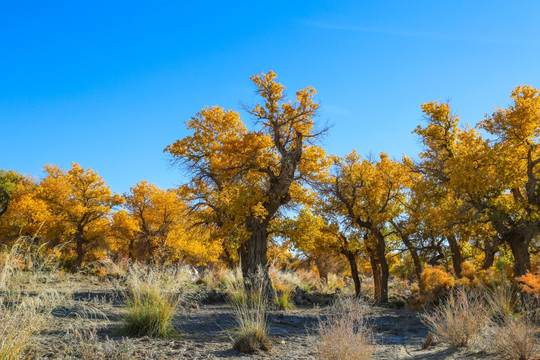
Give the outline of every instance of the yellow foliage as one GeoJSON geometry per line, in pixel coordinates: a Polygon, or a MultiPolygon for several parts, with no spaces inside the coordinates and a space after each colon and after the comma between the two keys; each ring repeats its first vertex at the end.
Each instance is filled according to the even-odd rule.
{"type": "Polygon", "coordinates": [[[533,294],[536,298],[540,298],[540,271],[535,274],[529,272],[525,275],[517,278],[516,279],[520,284],[523,291],[533,294]]]}
{"type": "Polygon", "coordinates": [[[148,262],[168,263],[180,261],[194,265],[202,265],[212,261],[216,261],[220,250],[219,244],[213,240],[209,229],[201,228],[194,228],[187,215],[188,209],[187,205],[175,190],[164,190],[143,180],[130,188],[130,192],[125,195],[127,211],[122,209],[113,215],[113,226],[111,248],[132,259],[148,262]]]}
{"type": "Polygon", "coordinates": [[[443,269],[441,266],[426,266],[423,271],[421,277],[421,282],[422,282],[424,291],[428,294],[431,294],[437,296],[448,290],[456,285],[456,281],[454,277],[443,269]]]}

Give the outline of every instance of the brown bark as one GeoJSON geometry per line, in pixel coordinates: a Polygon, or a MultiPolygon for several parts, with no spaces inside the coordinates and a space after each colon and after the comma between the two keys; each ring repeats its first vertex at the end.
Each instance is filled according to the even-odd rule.
{"type": "Polygon", "coordinates": [[[351,275],[354,283],[355,289],[355,295],[358,297],[362,296],[361,295],[361,281],[359,275],[357,263],[356,258],[356,254],[352,252],[345,249],[342,249],[342,253],[347,259],[349,263],[351,271],[351,275]]]}
{"type": "Polygon", "coordinates": [[[389,272],[389,268],[388,263],[386,259],[386,246],[385,239],[382,233],[378,229],[374,229],[374,233],[377,240],[376,245],[376,256],[378,263],[380,267],[380,297],[377,299],[381,302],[388,302],[388,290],[389,272]]]}
{"type": "Polygon", "coordinates": [[[449,244],[451,250],[453,267],[455,274],[457,278],[461,278],[462,276],[462,264],[463,260],[462,258],[461,249],[455,235],[450,235],[446,237],[449,244]]]}
{"type": "Polygon", "coordinates": [[[133,236],[130,240],[128,248],[128,256],[130,260],[134,260],[135,256],[134,255],[134,239],[133,236]]]}
{"type": "Polygon", "coordinates": [[[248,228],[251,232],[251,236],[241,251],[242,255],[241,260],[244,285],[248,292],[259,292],[265,299],[269,300],[273,299],[275,295],[269,274],[269,267],[267,257],[267,251],[268,235],[266,222],[251,218],[248,222],[248,228]]]}
{"type": "Polygon", "coordinates": [[[328,270],[326,265],[319,255],[313,258],[316,267],[319,274],[319,278],[326,283],[328,282],[328,270]]]}
{"type": "Polygon", "coordinates": [[[381,296],[381,273],[379,265],[374,252],[372,251],[368,251],[368,256],[370,261],[370,265],[371,265],[374,284],[374,296],[375,300],[380,300],[381,296]]]}
{"type": "Polygon", "coordinates": [[[496,253],[499,251],[499,246],[500,242],[498,237],[493,237],[493,238],[486,242],[485,246],[484,253],[485,256],[483,262],[482,267],[483,271],[488,269],[493,265],[496,253]]]}
{"type": "Polygon", "coordinates": [[[233,269],[235,266],[235,262],[227,247],[225,243],[222,244],[223,252],[221,258],[222,261],[225,262],[225,263],[229,269],[233,269]]]}
{"type": "Polygon", "coordinates": [[[421,293],[425,292],[424,291],[423,286],[421,279],[421,276],[423,269],[421,261],[419,256],[408,235],[402,235],[402,240],[409,251],[413,260],[413,262],[415,269],[415,274],[417,278],[419,288],[421,293]]]}
{"type": "Polygon", "coordinates": [[[82,268],[82,265],[85,253],[83,245],[83,239],[81,235],[77,235],[75,238],[76,248],[76,252],[77,256],[76,261],[76,266],[75,270],[78,271],[82,268]]]}
{"type": "Polygon", "coordinates": [[[505,240],[510,246],[512,253],[514,257],[514,276],[516,277],[526,275],[527,271],[531,271],[531,267],[530,254],[528,248],[530,241],[524,232],[516,230],[508,235],[505,240]]]}

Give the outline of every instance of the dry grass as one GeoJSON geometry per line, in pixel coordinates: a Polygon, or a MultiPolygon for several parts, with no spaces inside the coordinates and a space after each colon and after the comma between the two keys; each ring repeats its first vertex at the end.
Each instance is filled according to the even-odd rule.
{"type": "MultiPolygon", "coordinates": [[[[253,290],[249,293],[245,288],[243,282],[240,277],[236,277],[234,282],[229,283],[229,301],[233,310],[233,315],[238,325],[230,335],[235,350],[245,353],[252,353],[261,350],[266,351],[270,349],[270,342],[268,336],[268,330],[267,305],[263,295],[263,274],[261,270],[259,274],[255,279],[256,285],[251,287],[253,290]]],[[[237,270],[235,274],[239,275],[241,271],[237,270]]]]}
{"type": "Polygon", "coordinates": [[[537,303],[534,301],[528,302],[526,296],[519,301],[519,294],[516,287],[508,281],[503,281],[496,287],[486,290],[486,301],[489,307],[491,317],[484,336],[484,347],[491,351],[495,351],[502,359],[519,360],[527,360],[540,359],[540,347],[539,340],[537,336],[538,330],[538,322],[537,303]]]}
{"type": "Polygon", "coordinates": [[[492,348],[504,359],[515,360],[527,360],[540,359],[540,349],[537,336],[538,328],[530,318],[526,316],[521,316],[517,317],[508,317],[501,323],[492,325],[488,334],[492,348]]]}
{"type": "Polygon", "coordinates": [[[122,319],[120,334],[132,336],[167,337],[176,337],[177,332],[173,325],[173,320],[181,306],[182,302],[191,291],[192,274],[189,268],[181,267],[174,268],[144,267],[135,264],[129,269],[127,277],[127,285],[128,289],[126,294],[127,300],[126,312],[122,319]]]}
{"type": "Polygon", "coordinates": [[[503,320],[508,317],[511,317],[515,312],[518,301],[518,290],[517,286],[506,279],[506,277],[502,277],[500,281],[492,281],[489,286],[484,286],[483,293],[491,316],[494,321],[503,320]]]}
{"type": "Polygon", "coordinates": [[[96,328],[89,328],[87,329],[76,329],[65,334],[57,344],[53,351],[56,359],[70,359],[93,360],[97,359],[116,360],[126,360],[134,358],[135,349],[133,345],[128,343],[126,340],[114,341],[107,338],[103,339],[99,339],[96,328]]]}
{"type": "Polygon", "coordinates": [[[447,299],[432,312],[428,313],[423,316],[423,321],[437,338],[453,347],[463,347],[468,346],[470,342],[478,337],[488,321],[487,312],[488,311],[479,293],[472,291],[468,291],[462,288],[458,288],[450,291],[447,299]]]}
{"type": "Polygon", "coordinates": [[[49,272],[52,268],[48,259],[39,252],[43,248],[31,246],[31,238],[21,237],[8,252],[2,253],[2,259],[0,263],[0,360],[23,359],[28,357],[35,343],[35,336],[44,329],[53,311],[65,298],[55,291],[51,290],[36,290],[31,296],[23,292],[21,286],[22,282],[33,284],[37,281],[42,282],[47,280],[49,272]]]}
{"type": "Polygon", "coordinates": [[[313,340],[313,344],[318,358],[324,360],[363,360],[372,359],[376,349],[371,330],[368,323],[369,316],[374,310],[364,302],[356,298],[348,297],[346,298],[340,298],[334,305],[331,310],[331,314],[328,319],[319,321],[318,335],[313,340]]]}
{"type": "Polygon", "coordinates": [[[4,303],[0,304],[0,360],[7,360],[27,358],[32,350],[35,343],[34,337],[41,331],[45,329],[47,322],[50,318],[51,312],[57,304],[58,297],[53,293],[43,293],[39,295],[31,298],[27,297],[25,298],[21,297],[16,303],[4,303]]]}

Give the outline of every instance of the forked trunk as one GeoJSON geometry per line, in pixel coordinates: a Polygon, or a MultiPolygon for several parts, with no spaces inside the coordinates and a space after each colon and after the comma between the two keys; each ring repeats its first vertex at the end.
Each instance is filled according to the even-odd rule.
{"type": "Polygon", "coordinates": [[[324,283],[328,283],[328,269],[326,263],[318,256],[314,258],[314,262],[318,272],[319,276],[319,277],[324,283]]]}

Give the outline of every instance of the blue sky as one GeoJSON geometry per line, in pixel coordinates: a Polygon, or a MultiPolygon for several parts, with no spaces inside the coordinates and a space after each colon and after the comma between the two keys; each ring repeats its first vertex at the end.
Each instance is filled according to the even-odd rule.
{"type": "Polygon", "coordinates": [[[84,2],[4,1],[0,3],[0,167],[40,177],[42,164],[57,164],[66,168],[73,161],[98,171],[116,192],[123,192],[140,180],[148,180],[162,187],[171,187],[183,182],[181,172],[169,166],[168,158],[162,151],[165,146],[187,134],[183,123],[207,104],[240,110],[242,103],[253,104],[258,100],[248,76],[273,69],[293,96],[295,90],[310,85],[317,89],[321,110],[318,120],[334,125],[323,142],[328,152],[342,156],[354,148],[363,154],[385,151],[394,157],[415,156],[419,150],[418,140],[411,132],[422,120],[420,103],[433,100],[450,100],[463,122],[475,123],[496,106],[507,106],[512,88],[523,83],[540,88],[540,1],[294,1],[264,1],[84,2]]]}

